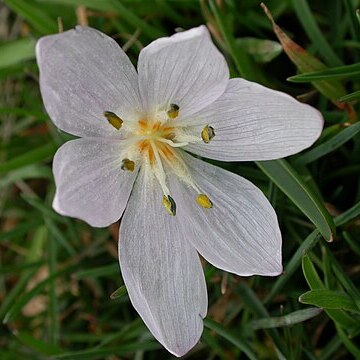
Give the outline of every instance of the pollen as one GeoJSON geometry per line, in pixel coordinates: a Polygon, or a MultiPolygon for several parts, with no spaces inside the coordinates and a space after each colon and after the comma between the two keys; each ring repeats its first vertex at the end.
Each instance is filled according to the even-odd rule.
{"type": "Polygon", "coordinates": [[[169,195],[168,196],[164,195],[162,199],[162,203],[165,208],[170,215],[175,216],[176,214],[176,204],[173,198],[169,195]]]}
{"type": "Polygon", "coordinates": [[[168,117],[171,119],[176,119],[174,118],[178,117],[179,113],[179,109],[180,109],[178,105],[176,104],[170,104],[170,108],[167,112],[168,117]]]}
{"type": "Polygon", "coordinates": [[[213,207],[213,204],[207,195],[203,194],[199,194],[196,200],[199,205],[204,208],[209,209],[213,207]]]}
{"type": "Polygon", "coordinates": [[[126,158],[122,160],[121,170],[122,168],[122,170],[126,170],[132,172],[133,172],[135,168],[135,164],[134,161],[130,160],[126,158]]]}
{"type": "Polygon", "coordinates": [[[214,128],[208,125],[206,125],[203,129],[201,133],[201,136],[204,143],[209,143],[215,136],[215,132],[214,128]]]}
{"type": "Polygon", "coordinates": [[[104,115],[108,121],[112,126],[118,130],[122,127],[123,121],[123,120],[114,113],[109,111],[105,111],[104,114],[104,115]]]}

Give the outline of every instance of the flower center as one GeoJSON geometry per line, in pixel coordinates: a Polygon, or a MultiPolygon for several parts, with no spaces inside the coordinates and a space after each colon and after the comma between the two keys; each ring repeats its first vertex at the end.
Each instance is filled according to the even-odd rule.
{"type": "Polygon", "coordinates": [[[140,137],[140,139],[137,143],[139,153],[143,155],[149,163],[153,166],[157,158],[157,153],[162,157],[166,158],[170,161],[174,157],[174,153],[171,148],[171,144],[175,137],[175,128],[168,123],[163,124],[159,121],[152,122],[144,120],[140,120],[138,123],[138,129],[135,133],[135,135],[140,137]]]}
{"type": "Polygon", "coordinates": [[[162,201],[163,205],[170,215],[176,215],[176,204],[170,193],[167,183],[167,174],[165,169],[173,172],[178,177],[193,188],[198,195],[196,199],[197,203],[202,207],[208,209],[214,206],[206,194],[202,194],[198,187],[194,182],[188,169],[178,148],[188,145],[191,142],[200,142],[209,143],[215,135],[214,129],[207,124],[200,133],[190,129],[179,126],[177,119],[180,111],[179,106],[171,103],[167,111],[158,111],[151,119],[143,118],[135,122],[125,122],[121,119],[113,112],[107,111],[104,114],[108,121],[115,129],[120,130],[123,124],[126,135],[123,144],[125,145],[121,155],[122,162],[121,169],[127,171],[134,171],[138,163],[142,164],[150,169],[162,188],[163,193],[163,197],[162,201]]]}

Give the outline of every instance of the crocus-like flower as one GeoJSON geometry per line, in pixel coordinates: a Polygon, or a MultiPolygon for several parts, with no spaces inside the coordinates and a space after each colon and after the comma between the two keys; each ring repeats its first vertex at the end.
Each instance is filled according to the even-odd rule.
{"type": "Polygon", "coordinates": [[[105,227],[122,218],[120,227],[119,258],[122,274],[131,302],[157,340],[174,355],[181,356],[191,349],[198,341],[203,329],[203,320],[207,311],[207,292],[199,255],[220,269],[243,276],[257,275],[274,276],[281,273],[281,236],[275,212],[263,193],[244,178],[207,163],[187,153],[222,161],[244,161],[276,159],[296,153],[310,146],[320,136],[323,121],[319,112],[285,94],[239,78],[229,80],[229,70],[223,55],[215,48],[205,25],[152,42],[140,52],[136,71],[126,55],[113,39],[94,29],[83,27],[39,39],[36,51],[40,74],[40,87],[46,110],[57,127],[81,138],[66,142],[57,152],[53,163],[56,191],[53,206],[58,213],[82,219],[94,227],[105,227]]]}

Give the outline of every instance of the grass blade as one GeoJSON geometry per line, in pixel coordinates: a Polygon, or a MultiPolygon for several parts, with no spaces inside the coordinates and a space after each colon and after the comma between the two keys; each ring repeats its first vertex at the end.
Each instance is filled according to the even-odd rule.
{"type": "Polygon", "coordinates": [[[360,123],[356,123],[346,128],[336,135],[327,141],[321,144],[301,155],[295,160],[294,164],[299,166],[303,166],[312,162],[335,150],[354,137],[360,132],[360,123]]]}
{"type": "Polygon", "coordinates": [[[254,330],[259,329],[264,329],[280,327],[293,325],[310,319],[316,316],[322,312],[322,309],[316,308],[309,308],[307,309],[299,310],[283,316],[277,317],[268,318],[252,321],[250,325],[254,330]]]}
{"type": "Polygon", "coordinates": [[[306,0],[292,0],[292,4],[300,22],[302,23],[304,30],[322,56],[325,58],[330,66],[334,66],[341,65],[341,61],[327,41],[321,32],[314,18],[312,13],[306,0]]]}
{"type": "Polygon", "coordinates": [[[31,38],[25,38],[17,40],[1,44],[0,47],[0,68],[4,68],[10,66],[15,65],[18,63],[31,59],[35,58],[35,45],[36,41],[31,38]]]}
{"type": "Polygon", "coordinates": [[[57,148],[55,144],[51,143],[47,144],[39,147],[29,151],[5,162],[0,165],[0,174],[2,174],[10,171],[16,169],[44,160],[53,156],[57,148]]]}
{"type": "Polygon", "coordinates": [[[319,198],[307,185],[291,166],[284,160],[276,160],[272,161],[256,162],[260,168],[294,203],[312,222],[317,228],[327,241],[332,241],[335,233],[335,225],[330,215],[322,202],[319,198]]]}
{"type": "Polygon", "coordinates": [[[290,77],[288,80],[289,81],[302,83],[300,82],[309,82],[322,80],[341,79],[352,78],[360,75],[360,64],[356,62],[356,64],[340,66],[338,67],[330,68],[319,71],[310,72],[290,77]]]}
{"type": "Polygon", "coordinates": [[[327,309],[333,309],[344,310],[354,312],[360,312],[358,308],[352,299],[344,293],[334,291],[326,289],[317,289],[306,292],[299,297],[299,301],[304,304],[308,304],[327,309]]]}
{"type": "Polygon", "coordinates": [[[230,342],[237,347],[243,352],[247,355],[248,358],[252,360],[256,360],[257,358],[256,354],[253,351],[249,346],[247,341],[242,339],[239,335],[236,335],[231,332],[225,328],[220,324],[210,319],[205,319],[204,321],[204,325],[208,328],[214,331],[230,342]]]}
{"type": "Polygon", "coordinates": [[[41,8],[37,3],[33,1],[31,2],[23,0],[4,0],[5,4],[9,6],[13,11],[26,20],[38,31],[43,34],[49,34],[57,32],[57,23],[45,12],[41,8]]]}

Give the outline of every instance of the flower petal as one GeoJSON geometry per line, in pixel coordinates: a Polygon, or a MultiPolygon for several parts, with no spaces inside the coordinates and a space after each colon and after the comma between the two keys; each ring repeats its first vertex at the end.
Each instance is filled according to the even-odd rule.
{"type": "Polygon", "coordinates": [[[206,315],[207,307],[207,296],[205,280],[197,252],[187,241],[176,216],[172,218],[161,205],[162,194],[156,181],[147,173],[141,170],[120,226],[120,239],[119,244],[120,264],[123,277],[131,302],[157,340],[169,351],[177,356],[182,356],[192,348],[198,341],[203,329],[202,318],[206,315]]]}
{"type": "Polygon", "coordinates": [[[140,52],[138,64],[139,86],[144,106],[151,113],[157,110],[166,110],[171,103],[177,104],[180,108],[180,116],[190,115],[210,104],[224,92],[229,79],[229,71],[225,59],[212,42],[209,32],[204,25],[190,30],[178,33],[170,37],[157,39],[140,52]]]}
{"type": "Polygon", "coordinates": [[[250,182],[239,176],[184,154],[184,159],[191,173],[193,179],[203,193],[209,196],[213,204],[213,208],[207,209],[200,207],[196,202],[196,195],[194,190],[178,182],[172,181],[173,196],[177,204],[177,215],[189,240],[203,257],[218,268],[243,276],[257,275],[274,276],[280,274],[282,270],[281,259],[281,236],[275,211],[262,192],[250,182]]]}
{"type": "Polygon", "coordinates": [[[231,79],[225,92],[221,97],[208,107],[188,120],[190,125],[200,125],[198,134],[205,125],[209,124],[215,129],[216,137],[208,144],[201,143],[189,145],[186,149],[196,154],[213,159],[225,161],[239,161],[268,160],[280,158],[294,154],[312,145],[320,136],[323,126],[323,120],[320,112],[308,105],[299,102],[287,94],[269,89],[257,84],[241,79],[231,79]]]}
{"type": "Polygon", "coordinates": [[[56,186],[56,192],[53,204],[54,209],[60,214],[81,219],[95,227],[105,227],[117,221],[121,216],[126,206],[137,172],[121,171],[121,160],[119,156],[121,146],[119,140],[94,139],[78,139],[67,142],[56,152],[53,163],[53,170],[56,186]]]}
{"type": "Polygon", "coordinates": [[[45,107],[49,115],[57,127],[66,132],[79,136],[117,136],[117,130],[109,125],[103,113],[110,110],[125,120],[134,116],[136,112],[140,111],[140,102],[137,76],[136,71],[127,56],[113,39],[94,29],[78,26],[75,29],[58,34],[44,37],[39,40],[36,47],[37,60],[40,71],[40,87],[45,107]]]}

